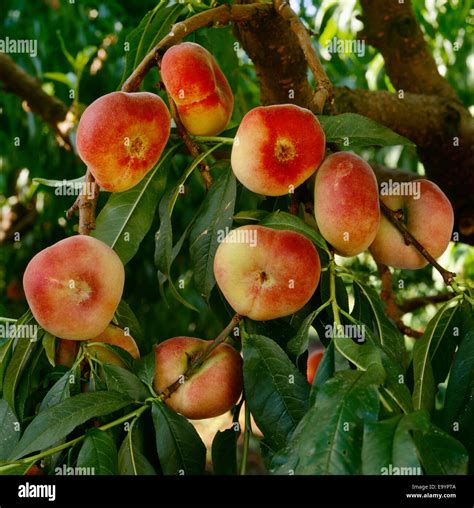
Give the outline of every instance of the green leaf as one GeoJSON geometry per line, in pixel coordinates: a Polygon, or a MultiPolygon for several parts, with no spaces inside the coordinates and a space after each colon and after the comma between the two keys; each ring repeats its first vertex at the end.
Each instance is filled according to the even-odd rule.
{"type": "Polygon", "coordinates": [[[316,231],[304,222],[303,220],[296,216],[283,211],[277,211],[265,217],[260,225],[281,230],[291,230],[304,235],[320,248],[329,253],[328,247],[323,237],[316,231]]]}
{"type": "Polygon", "coordinates": [[[367,422],[364,427],[362,454],[362,473],[368,475],[407,474],[424,474],[417,453],[417,448],[412,437],[412,430],[421,430],[429,425],[429,420],[426,412],[417,412],[407,415],[399,415],[386,420],[375,422],[367,422]]]}
{"type": "Polygon", "coordinates": [[[198,433],[192,425],[187,419],[173,411],[160,401],[152,404],[152,416],[156,434],[156,443],[158,455],[164,475],[195,475],[204,473],[206,454],[206,449],[198,433]]]}
{"type": "Polygon", "coordinates": [[[80,378],[80,368],[79,366],[73,371],[68,371],[52,386],[43,399],[40,406],[40,412],[59,403],[60,402],[68,398],[72,395],[71,391],[71,387],[74,383],[79,390],[80,378]]]}
{"type": "Polygon", "coordinates": [[[275,456],[272,465],[272,472],[285,475],[292,474],[320,474],[324,475],[361,474],[361,448],[364,422],[375,422],[378,416],[379,402],[377,389],[372,383],[372,378],[367,373],[358,371],[340,371],[317,390],[315,405],[308,411],[299,424],[285,449],[275,456]]]}
{"type": "Polygon", "coordinates": [[[350,146],[384,146],[401,145],[414,146],[413,142],[396,133],[390,129],[362,115],[351,113],[344,113],[339,115],[327,116],[317,116],[325,133],[326,143],[338,143],[347,145],[347,140],[350,146]]]}
{"type": "Polygon", "coordinates": [[[375,338],[378,342],[389,355],[401,365],[404,363],[406,351],[403,336],[393,323],[387,316],[381,300],[375,289],[366,285],[355,279],[354,284],[356,298],[364,299],[366,304],[370,308],[372,316],[371,322],[363,321],[363,322],[373,334],[375,338]]]}
{"type": "Polygon", "coordinates": [[[141,346],[143,342],[143,333],[139,322],[136,316],[126,301],[122,299],[119,304],[115,312],[114,319],[122,330],[128,331],[131,336],[132,336],[139,346],[140,351],[141,349],[140,344],[141,346]]]}
{"type": "Polygon", "coordinates": [[[456,439],[433,425],[432,424],[428,431],[415,433],[415,441],[426,474],[431,475],[463,475],[467,474],[469,458],[467,451],[461,443],[456,439]]]}
{"type": "Polygon", "coordinates": [[[193,227],[190,232],[190,256],[194,271],[194,278],[198,290],[204,299],[208,300],[215,283],[213,266],[215,254],[220,241],[226,236],[227,229],[231,227],[235,204],[236,194],[236,181],[230,166],[226,168],[221,168],[218,176],[209,190],[199,210],[193,227]]]}
{"type": "Polygon", "coordinates": [[[56,188],[65,186],[69,187],[72,186],[74,187],[80,183],[84,182],[84,176],[75,179],[69,180],[60,180],[40,178],[33,178],[33,183],[40,184],[44,185],[48,187],[52,187],[56,188]]]}
{"type": "Polygon", "coordinates": [[[155,470],[148,460],[139,449],[134,439],[135,427],[132,427],[127,434],[119,450],[118,457],[118,467],[120,475],[157,475],[155,470]]]}
{"type": "Polygon", "coordinates": [[[153,348],[152,352],[145,356],[140,358],[135,364],[134,367],[135,372],[139,379],[148,386],[152,387],[155,376],[156,368],[155,364],[156,362],[156,356],[153,348]]]}
{"type": "Polygon", "coordinates": [[[130,397],[121,393],[100,391],[102,392],[83,393],[67,399],[39,413],[32,421],[26,429],[16,448],[12,452],[10,459],[15,460],[32,452],[47,448],[68,435],[73,429],[94,417],[103,416],[123,408],[131,403],[130,397]]]}
{"type": "Polygon", "coordinates": [[[46,332],[43,337],[43,347],[45,351],[46,355],[46,356],[50,364],[54,367],[55,365],[56,338],[56,337],[52,335],[48,332],[46,332]]]}
{"type": "Polygon", "coordinates": [[[138,250],[140,243],[148,232],[152,224],[157,205],[165,189],[167,177],[167,164],[179,146],[175,145],[166,151],[151,171],[134,187],[126,191],[112,194],[106,204],[97,217],[96,228],[91,235],[102,241],[114,249],[124,264],[131,260],[138,250]]]}
{"type": "Polygon", "coordinates": [[[143,401],[151,395],[140,379],[133,373],[119,366],[111,364],[103,364],[102,367],[104,372],[108,390],[123,393],[135,401],[143,401]]]}
{"type": "Polygon", "coordinates": [[[166,5],[167,1],[161,0],[156,7],[148,12],[141,21],[138,27],[129,33],[126,39],[128,51],[126,53],[124,72],[122,80],[122,84],[138,65],[152,48],[166,35],[170,32],[171,28],[183,10],[183,5],[177,4],[166,5]]]}
{"type": "Polygon", "coordinates": [[[249,210],[245,211],[240,211],[234,215],[233,220],[238,223],[248,224],[249,223],[258,223],[262,221],[269,215],[269,211],[259,210],[249,210]]]}
{"type": "Polygon", "coordinates": [[[250,335],[243,342],[244,372],[244,383],[246,400],[257,425],[264,435],[266,441],[272,449],[277,450],[283,447],[308,408],[309,386],[306,380],[289,359],[285,353],[272,339],[259,335],[250,335]]]}
{"type": "Polygon", "coordinates": [[[118,453],[114,441],[107,432],[97,429],[92,429],[87,432],[77,459],[77,467],[82,467],[91,468],[94,475],[114,475],[118,474],[118,453]]]}
{"type": "MultiPolygon", "coordinates": [[[[14,349],[12,357],[6,371],[3,388],[3,397],[14,411],[16,410],[15,399],[15,394],[20,377],[24,370],[29,358],[33,351],[37,346],[37,342],[29,339],[19,338],[14,349]]],[[[31,312],[29,311],[16,322],[16,326],[24,325],[26,326],[34,322],[31,312]]]]}
{"type": "Polygon", "coordinates": [[[20,432],[19,423],[14,413],[10,407],[7,401],[0,399],[0,423],[1,421],[0,430],[0,461],[6,460],[18,443],[20,436],[20,432]]]}
{"type": "MultiPolygon", "coordinates": [[[[413,403],[415,409],[419,409],[424,408],[430,411],[434,408],[436,389],[436,382],[433,373],[431,362],[432,357],[445,335],[452,335],[451,323],[456,307],[451,307],[451,302],[447,302],[438,311],[428,324],[421,338],[416,341],[413,351],[413,365],[415,384],[413,394],[413,403]]],[[[437,380],[440,382],[445,380],[437,380]]]]}
{"type": "Polygon", "coordinates": [[[230,428],[223,431],[218,431],[215,436],[212,443],[212,457],[213,471],[215,475],[237,475],[237,441],[240,433],[233,428],[230,428]]]}

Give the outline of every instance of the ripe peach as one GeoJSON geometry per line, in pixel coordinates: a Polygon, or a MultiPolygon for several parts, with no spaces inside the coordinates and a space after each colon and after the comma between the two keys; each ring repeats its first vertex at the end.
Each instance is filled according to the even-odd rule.
{"type": "Polygon", "coordinates": [[[159,96],[146,92],[132,93],[112,92],[97,99],[85,110],[80,120],[77,131],[77,149],[81,158],[89,168],[99,185],[108,192],[119,192],[127,190],[138,184],[157,162],[168,140],[170,129],[170,115],[164,102],[159,96]]]}
{"type": "MultiPolygon", "coordinates": [[[[231,409],[237,402],[242,390],[243,381],[241,356],[234,348],[227,344],[222,343],[209,355],[199,369],[188,379],[165,401],[167,405],[184,416],[191,419],[199,419],[208,418],[220,415],[231,409]]],[[[189,337],[176,337],[167,340],[155,346],[156,364],[156,373],[154,381],[155,392],[160,393],[180,378],[187,370],[192,360],[210,345],[210,341],[189,337]]]]}
{"type": "Polygon", "coordinates": [[[112,319],[123,292],[124,282],[124,268],[120,259],[114,251],[104,243],[92,237],[77,235],[60,241],[36,254],[29,263],[24,273],[23,284],[27,300],[34,317],[41,327],[53,335],[69,340],[85,340],[95,337],[104,331],[112,319]]]}
{"type": "MultiPolygon", "coordinates": [[[[397,195],[384,195],[380,198],[391,210],[403,210],[403,222],[412,235],[419,241],[434,258],[441,256],[447,248],[453,230],[454,216],[452,205],[440,188],[432,182],[425,179],[419,179],[411,182],[414,192],[410,195],[401,196],[397,195]]],[[[401,233],[390,223],[386,217],[382,216],[380,226],[374,241],[370,247],[370,251],[376,261],[396,268],[417,269],[426,266],[428,262],[413,245],[407,246],[401,233]]]]}
{"type": "Polygon", "coordinates": [[[317,118],[311,111],[292,104],[256,107],[245,115],[237,131],[231,154],[231,163],[235,176],[243,185],[253,192],[269,196],[280,196],[291,192],[313,174],[317,169],[325,154],[325,136],[317,118]]]}
{"type": "MultiPolygon", "coordinates": [[[[104,343],[119,347],[126,351],[135,359],[140,358],[140,352],[134,339],[122,329],[116,326],[111,324],[97,337],[89,340],[88,342],[95,343],[104,343]]],[[[98,344],[92,344],[87,346],[87,350],[91,355],[96,357],[100,362],[105,363],[114,364],[119,366],[123,366],[123,362],[119,356],[112,351],[98,344]]]]}
{"type": "Polygon", "coordinates": [[[268,320],[289,315],[297,311],[307,303],[313,294],[318,284],[320,275],[320,258],[314,246],[305,236],[292,231],[277,230],[261,226],[242,226],[230,232],[217,249],[214,262],[214,274],[218,285],[227,300],[236,312],[255,320],[268,320]]]}
{"type": "Polygon", "coordinates": [[[307,362],[307,380],[309,384],[312,384],[318,368],[320,362],[323,356],[324,351],[318,350],[313,352],[309,354],[307,362]]]}
{"type": "Polygon", "coordinates": [[[194,135],[211,136],[216,135],[223,131],[231,118],[233,107],[233,97],[231,89],[225,77],[212,54],[200,45],[190,42],[186,42],[171,47],[165,52],[161,64],[161,76],[167,90],[176,104],[181,121],[188,132],[194,135]]]}
{"type": "Polygon", "coordinates": [[[354,256],[366,250],[374,239],[380,222],[380,214],[377,181],[372,168],[359,156],[351,152],[338,152],[327,157],[317,172],[315,181],[314,208],[316,221],[322,235],[334,248],[337,253],[343,256],[354,256]]]}

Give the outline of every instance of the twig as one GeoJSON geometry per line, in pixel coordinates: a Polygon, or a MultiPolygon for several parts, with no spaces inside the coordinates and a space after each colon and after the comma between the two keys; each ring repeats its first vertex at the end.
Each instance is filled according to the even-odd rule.
{"type": "Polygon", "coordinates": [[[185,37],[198,29],[214,24],[225,25],[231,22],[245,22],[261,14],[263,15],[270,12],[273,8],[271,4],[257,3],[243,5],[225,4],[216,8],[199,13],[178,23],[173,26],[169,34],[165,37],[148,53],[124,83],[122,87],[122,91],[131,92],[136,91],[150,69],[155,65],[157,57],[159,57],[161,51],[173,45],[178,43],[185,37]]]}
{"type": "Polygon", "coordinates": [[[385,310],[389,318],[393,320],[399,330],[405,335],[415,338],[419,338],[422,336],[422,332],[413,329],[404,324],[401,318],[400,311],[397,305],[395,295],[392,286],[392,275],[388,267],[383,264],[377,263],[378,269],[382,284],[381,298],[385,305],[385,310]]]}
{"type": "MultiPolygon", "coordinates": [[[[176,104],[170,94],[167,92],[169,102],[172,116],[175,122],[179,136],[181,137],[188,151],[193,158],[196,158],[202,154],[198,146],[191,138],[188,132],[182,123],[176,104]]],[[[210,172],[208,164],[203,161],[198,164],[199,170],[203,179],[206,189],[208,191],[213,182],[210,172]]]]}
{"type": "Polygon", "coordinates": [[[402,304],[399,305],[399,308],[402,314],[408,313],[428,305],[442,303],[451,300],[453,297],[452,293],[440,293],[442,294],[424,296],[422,297],[416,297],[405,300],[402,304]]]}
{"type": "Polygon", "coordinates": [[[209,356],[220,344],[224,342],[230,333],[238,324],[242,318],[239,314],[235,314],[228,325],[224,329],[210,344],[208,348],[194,358],[189,367],[180,379],[177,380],[161,392],[159,396],[162,400],[166,400],[168,398],[188,379],[194,374],[209,356]]]}
{"type": "Polygon", "coordinates": [[[79,234],[86,235],[90,235],[90,233],[95,227],[95,212],[99,191],[99,189],[92,174],[89,169],[87,169],[84,181],[84,186],[79,198],[78,206],[79,212],[79,234]],[[92,197],[89,197],[88,189],[93,189],[92,197]]]}
{"type": "Polygon", "coordinates": [[[310,34],[300,19],[292,9],[287,0],[274,0],[274,7],[278,14],[284,19],[289,22],[291,28],[298,40],[307,62],[316,82],[316,89],[313,98],[313,102],[314,108],[317,112],[322,113],[324,105],[327,99],[331,105],[333,101],[333,86],[324,69],[319,59],[311,40],[310,34]]]}
{"type": "Polygon", "coordinates": [[[387,218],[397,229],[403,235],[406,245],[412,245],[436,268],[443,278],[444,282],[448,285],[452,285],[453,281],[456,276],[456,273],[450,272],[443,268],[416,239],[408,230],[401,221],[403,215],[401,211],[396,211],[392,210],[380,199],[380,206],[383,213],[387,218]]]}

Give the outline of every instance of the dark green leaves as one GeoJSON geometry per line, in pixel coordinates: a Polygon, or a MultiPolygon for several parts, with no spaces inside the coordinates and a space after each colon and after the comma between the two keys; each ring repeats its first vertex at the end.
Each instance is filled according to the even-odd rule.
{"type": "Polygon", "coordinates": [[[309,385],[284,352],[272,339],[259,335],[252,335],[245,339],[243,348],[244,364],[244,386],[247,403],[258,426],[265,436],[265,440],[272,449],[277,450],[285,444],[308,408],[309,385]]]}
{"type": "Polygon", "coordinates": [[[183,9],[183,5],[175,4],[166,7],[166,2],[159,2],[155,8],[147,13],[140,23],[138,27],[127,36],[126,47],[127,52],[123,77],[123,82],[127,78],[143,59],[148,52],[169,32],[183,9]]]}
{"type": "Polygon", "coordinates": [[[220,173],[209,190],[201,206],[193,227],[190,232],[190,252],[191,260],[194,270],[194,278],[198,291],[207,301],[215,284],[213,264],[216,251],[218,246],[219,236],[225,236],[226,229],[231,227],[236,195],[236,181],[231,168],[219,168],[220,173]]]}
{"type": "Polygon", "coordinates": [[[104,364],[102,367],[104,371],[106,381],[108,390],[115,391],[126,394],[131,399],[135,401],[143,401],[151,395],[140,379],[133,373],[119,366],[108,364],[104,364]]]}
{"type": "Polygon", "coordinates": [[[36,416],[26,429],[16,448],[12,452],[10,459],[16,459],[35,451],[47,448],[68,435],[74,428],[92,418],[109,414],[130,404],[132,400],[126,395],[113,391],[108,392],[97,392],[81,394],[67,399],[43,411],[36,416]]]}
{"type": "Polygon", "coordinates": [[[361,464],[361,448],[364,422],[377,421],[379,403],[377,389],[372,383],[372,378],[365,373],[356,371],[339,372],[318,389],[315,404],[306,414],[299,424],[285,449],[273,459],[273,470],[278,474],[360,474],[361,464]]]}
{"type": "Polygon", "coordinates": [[[317,116],[325,133],[327,143],[339,143],[348,146],[380,146],[403,145],[414,146],[411,141],[397,134],[390,129],[364,116],[352,113],[343,113],[343,114],[331,116],[317,116]]]}
{"type": "Polygon", "coordinates": [[[118,456],[116,447],[112,438],[104,431],[97,429],[90,429],[87,433],[78,456],[77,463],[77,467],[85,467],[90,468],[91,474],[98,475],[116,475],[118,472],[118,456]]]}
{"type": "Polygon", "coordinates": [[[222,431],[218,431],[214,438],[212,445],[212,461],[214,474],[219,475],[237,475],[237,459],[236,455],[237,451],[237,441],[240,434],[241,433],[232,428],[222,431]]]}
{"type": "Polygon", "coordinates": [[[203,473],[205,465],[206,449],[197,432],[192,425],[187,419],[171,410],[166,405],[161,402],[155,402],[152,407],[152,415],[156,433],[156,443],[158,455],[164,475],[195,475],[203,473]]]}
{"type": "MultiPolygon", "coordinates": [[[[431,360],[435,353],[441,341],[452,339],[453,331],[450,327],[453,316],[456,308],[450,306],[451,301],[442,306],[430,322],[429,322],[423,335],[415,344],[413,352],[413,364],[415,384],[413,395],[413,402],[415,409],[425,408],[429,411],[433,410],[436,391],[436,384],[432,368],[431,360]]],[[[439,383],[445,380],[438,380],[439,383]]]]}
{"type": "Polygon", "coordinates": [[[157,205],[165,189],[167,176],[167,165],[171,156],[176,151],[177,145],[170,148],[163,154],[158,162],[150,172],[134,187],[126,191],[112,194],[97,218],[96,227],[91,236],[100,239],[114,249],[125,265],[135,255],[141,242],[149,230],[151,226],[157,205]]]}
{"type": "Polygon", "coordinates": [[[0,400],[0,423],[1,421],[0,430],[0,461],[6,460],[16,445],[20,437],[20,431],[19,424],[15,415],[9,405],[5,400],[0,400]]]}
{"type": "Polygon", "coordinates": [[[262,221],[260,225],[276,229],[291,230],[303,234],[324,251],[328,252],[328,247],[323,237],[316,231],[299,218],[286,212],[278,211],[266,216],[262,221]]]}

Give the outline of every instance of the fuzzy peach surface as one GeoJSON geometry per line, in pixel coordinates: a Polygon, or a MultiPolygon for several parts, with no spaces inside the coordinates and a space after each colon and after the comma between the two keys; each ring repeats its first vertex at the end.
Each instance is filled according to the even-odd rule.
{"type": "Polygon", "coordinates": [[[83,113],[77,131],[77,148],[81,158],[89,168],[102,189],[112,192],[119,192],[127,190],[139,183],[158,161],[169,138],[170,126],[170,116],[164,101],[155,94],[144,92],[133,93],[113,92],[96,99],[83,113]]]}
{"type": "Polygon", "coordinates": [[[104,331],[112,319],[123,292],[124,282],[124,268],[120,259],[114,251],[104,243],[90,236],[78,235],[60,241],[36,254],[29,263],[24,273],[23,284],[27,300],[34,317],[45,330],[60,338],[75,340],[86,340],[97,336],[104,331]]]}
{"type": "MultiPolygon", "coordinates": [[[[110,324],[99,336],[89,340],[92,343],[104,343],[119,347],[126,351],[135,359],[140,358],[140,353],[137,345],[134,339],[122,329],[117,326],[110,324]]],[[[123,363],[119,357],[113,352],[106,348],[102,347],[98,344],[91,344],[88,348],[98,359],[104,363],[111,363],[119,365],[123,363]]]]}
{"type": "MultiPolygon", "coordinates": [[[[441,256],[448,246],[452,233],[454,222],[454,214],[452,206],[447,197],[436,184],[425,179],[419,179],[412,182],[414,184],[419,183],[420,198],[415,200],[415,196],[397,196],[391,195],[381,196],[382,200],[391,210],[403,210],[403,221],[409,231],[425,248],[435,259],[441,256]]],[[[406,244],[402,235],[383,215],[376,238],[369,249],[376,261],[396,268],[417,269],[426,266],[428,262],[415,247],[406,244]]]]}
{"type": "Polygon", "coordinates": [[[292,192],[316,171],[324,156],[325,150],[325,136],[317,118],[311,111],[292,104],[256,107],[245,115],[236,134],[231,155],[231,165],[237,179],[251,191],[268,196],[280,196],[292,192]]]}
{"type": "MultiPolygon", "coordinates": [[[[227,344],[220,344],[209,356],[195,374],[188,379],[165,401],[168,406],[190,419],[197,419],[208,418],[220,415],[231,409],[238,400],[242,390],[242,360],[240,355],[234,348],[227,344]]],[[[208,347],[211,342],[191,337],[174,337],[155,346],[156,372],[154,383],[155,390],[158,394],[179,379],[187,370],[194,356],[208,347]]]]}
{"type": "Polygon", "coordinates": [[[209,136],[217,135],[223,131],[229,122],[233,112],[233,95],[228,82],[212,54],[200,45],[190,42],[186,42],[171,47],[165,53],[162,60],[160,72],[166,88],[176,104],[181,121],[189,133],[194,135],[209,136]]]}
{"type": "Polygon", "coordinates": [[[335,249],[337,253],[343,256],[354,256],[367,249],[376,236],[380,220],[380,212],[377,182],[373,170],[362,158],[351,152],[338,152],[327,157],[316,174],[314,198],[314,208],[316,221],[322,235],[335,249]]]}
{"type": "Polygon", "coordinates": [[[316,289],[320,276],[320,263],[319,256],[312,242],[302,235],[292,231],[278,230],[260,226],[243,226],[230,232],[217,249],[214,262],[214,272],[217,283],[226,299],[236,312],[255,320],[268,320],[289,315],[297,311],[307,303],[316,289]]]}

